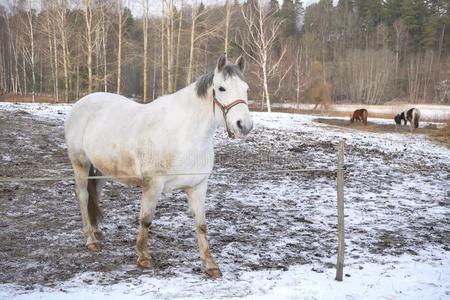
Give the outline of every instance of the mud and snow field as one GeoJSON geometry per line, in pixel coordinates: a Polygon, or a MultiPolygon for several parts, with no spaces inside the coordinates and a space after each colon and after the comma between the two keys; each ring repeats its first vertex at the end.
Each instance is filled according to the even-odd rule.
{"type": "MultiPolygon", "coordinates": [[[[166,193],[159,202],[155,219],[151,228],[149,247],[156,266],[149,270],[141,270],[136,265],[135,243],[140,194],[139,188],[108,182],[104,189],[101,205],[104,211],[102,251],[90,254],[84,247],[80,215],[72,181],[16,182],[0,183],[0,299],[62,299],[96,299],[103,297],[122,298],[222,298],[243,297],[255,299],[289,298],[296,299],[446,299],[450,298],[450,149],[429,140],[423,134],[365,132],[316,122],[313,117],[287,114],[254,113],[255,129],[245,140],[228,140],[222,130],[216,133],[216,163],[207,198],[207,221],[212,253],[224,274],[222,279],[210,280],[202,273],[192,217],[184,194],[180,192],[166,193]],[[282,169],[317,168],[332,169],[336,166],[338,142],[341,138],[346,141],[345,207],[346,237],[345,277],[343,282],[334,281],[334,266],[337,249],[336,180],[333,171],[269,173],[263,171],[282,169]]],[[[72,176],[64,142],[63,123],[70,106],[62,106],[0,103],[0,177],[72,176]]]]}

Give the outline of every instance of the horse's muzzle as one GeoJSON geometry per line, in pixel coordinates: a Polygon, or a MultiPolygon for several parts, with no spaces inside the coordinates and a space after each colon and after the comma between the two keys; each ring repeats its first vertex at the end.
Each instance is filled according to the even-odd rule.
{"type": "Polygon", "coordinates": [[[243,120],[238,120],[236,124],[236,125],[240,132],[240,134],[244,135],[244,136],[248,134],[253,128],[253,122],[254,121],[250,120],[246,122],[242,121],[243,120]]]}

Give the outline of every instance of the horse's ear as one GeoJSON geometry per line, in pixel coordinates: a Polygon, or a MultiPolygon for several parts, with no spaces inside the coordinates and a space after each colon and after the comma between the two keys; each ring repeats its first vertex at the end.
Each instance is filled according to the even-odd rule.
{"type": "Polygon", "coordinates": [[[244,72],[245,68],[245,60],[243,56],[241,56],[243,55],[239,56],[236,62],[236,64],[239,68],[242,71],[240,72],[244,72]]]}
{"type": "Polygon", "coordinates": [[[219,58],[217,62],[216,70],[217,72],[221,72],[227,63],[226,55],[224,54],[222,54],[219,58]]]}

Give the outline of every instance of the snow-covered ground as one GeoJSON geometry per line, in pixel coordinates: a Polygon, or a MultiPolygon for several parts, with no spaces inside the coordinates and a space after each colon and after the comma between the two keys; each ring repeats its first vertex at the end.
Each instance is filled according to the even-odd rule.
{"type": "MultiPolygon", "coordinates": [[[[133,247],[136,230],[139,190],[112,183],[106,186],[104,199],[105,219],[101,229],[105,232],[104,249],[98,254],[91,254],[84,250],[79,215],[71,182],[43,183],[0,183],[0,299],[144,299],[176,299],[234,298],[263,299],[450,299],[450,149],[432,142],[424,135],[406,133],[371,133],[314,122],[314,117],[304,115],[253,113],[255,128],[252,134],[244,140],[229,141],[221,131],[217,133],[217,162],[208,193],[207,215],[212,251],[225,276],[220,280],[210,280],[201,273],[192,221],[184,197],[180,192],[167,193],[157,208],[158,212],[151,233],[150,250],[156,262],[155,270],[140,271],[136,266],[133,247]],[[336,200],[335,177],[331,172],[267,174],[264,170],[304,168],[333,168],[336,163],[337,142],[345,138],[347,171],[345,182],[346,224],[346,256],[343,282],[334,281],[336,254],[336,200]],[[226,175],[220,172],[239,171],[261,171],[261,173],[226,175]]],[[[63,121],[71,106],[65,106],[0,103],[0,176],[15,176],[70,175],[63,139],[63,121]]]]}

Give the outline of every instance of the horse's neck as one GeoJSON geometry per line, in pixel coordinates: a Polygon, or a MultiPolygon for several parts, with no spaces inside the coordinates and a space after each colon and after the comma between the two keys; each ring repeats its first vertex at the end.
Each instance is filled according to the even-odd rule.
{"type": "Polygon", "coordinates": [[[208,94],[207,98],[199,98],[196,92],[195,83],[194,83],[172,94],[165,96],[165,97],[169,98],[165,100],[169,110],[173,115],[174,121],[179,122],[179,120],[185,120],[180,127],[186,132],[191,132],[193,138],[198,137],[202,139],[208,139],[212,140],[214,133],[218,126],[218,124],[213,111],[213,104],[212,95],[208,94]]]}

